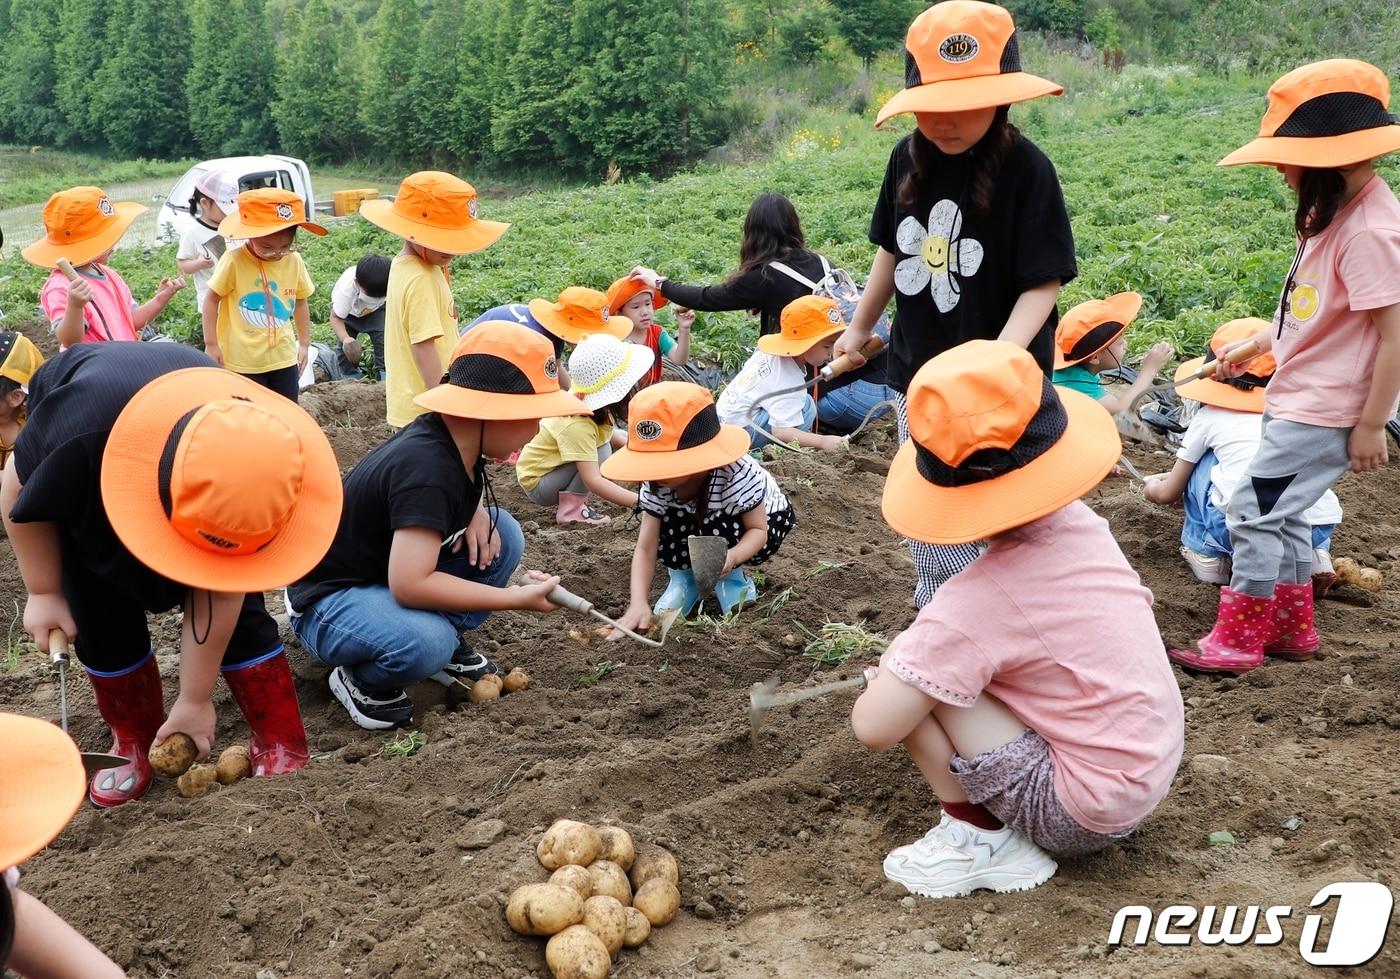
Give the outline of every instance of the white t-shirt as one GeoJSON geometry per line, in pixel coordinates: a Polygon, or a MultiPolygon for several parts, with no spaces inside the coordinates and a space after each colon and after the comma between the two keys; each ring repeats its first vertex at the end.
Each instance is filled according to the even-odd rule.
{"type": "MultiPolygon", "coordinates": [[[[228,243],[214,230],[196,220],[189,223],[180,238],[177,251],[177,260],[212,259],[216,264],[227,249],[228,243]]],[[[208,289],[208,284],[214,272],[214,265],[193,273],[192,277],[196,292],[197,309],[201,311],[208,289]]]]}
{"type": "Polygon", "coordinates": [[[332,290],[331,299],[331,311],[343,320],[352,316],[363,317],[383,307],[387,297],[371,297],[359,288],[355,278],[356,266],[351,266],[342,273],[332,290]]]}
{"type": "MultiPolygon", "coordinates": [[[[748,425],[748,411],[754,403],[775,391],[802,386],[807,379],[802,368],[794,358],[777,356],[756,350],[738,374],[723,391],[717,403],[717,411],[722,422],[742,426],[748,425]]],[[[803,411],[808,397],[807,392],[799,390],[790,394],[764,401],[761,407],[768,412],[770,429],[785,428],[803,428],[803,411]]]]}
{"type": "MultiPolygon", "coordinates": [[[[1199,462],[1207,451],[1214,451],[1218,461],[1211,473],[1211,502],[1223,512],[1239,480],[1244,477],[1259,445],[1262,426],[1262,415],[1203,404],[1189,424],[1176,457],[1193,464],[1199,462]]],[[[1316,504],[1305,513],[1304,518],[1314,526],[1333,526],[1341,521],[1344,512],[1335,493],[1329,489],[1316,504]]]]}
{"type": "MultiPolygon", "coordinates": [[[[714,469],[711,478],[706,512],[717,512],[736,517],[764,504],[766,514],[781,512],[789,507],[789,502],[774,478],[755,460],[746,454],[734,463],[714,469]]],[[[694,502],[682,502],[672,488],[658,482],[644,482],[639,493],[639,503],[643,511],[660,518],[669,507],[694,513],[697,508],[694,502]]]]}

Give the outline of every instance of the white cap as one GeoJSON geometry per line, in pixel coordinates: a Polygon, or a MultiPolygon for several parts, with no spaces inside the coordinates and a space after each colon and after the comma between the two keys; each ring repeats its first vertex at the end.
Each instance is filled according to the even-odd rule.
{"type": "Polygon", "coordinates": [[[643,376],[651,370],[656,356],[648,346],[626,342],[607,334],[590,334],[578,343],[570,355],[568,365],[572,393],[579,395],[590,410],[596,410],[621,401],[643,376]]]}
{"type": "Polygon", "coordinates": [[[212,199],[226,215],[236,214],[238,210],[237,202],[239,191],[236,181],[224,171],[211,170],[203,173],[196,181],[196,189],[212,199]]]}

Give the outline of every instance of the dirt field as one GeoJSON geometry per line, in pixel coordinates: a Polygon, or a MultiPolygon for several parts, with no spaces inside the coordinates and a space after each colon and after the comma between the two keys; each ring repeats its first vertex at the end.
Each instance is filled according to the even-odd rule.
{"type": "MultiPolygon", "coordinates": [[[[810,702],[772,720],[756,748],[749,746],[748,686],[773,672],[798,682],[813,674],[801,626],[860,621],[889,638],[912,619],[910,559],[877,513],[890,432],[875,431],[852,456],[826,461],[788,455],[771,466],[799,510],[800,526],[764,574],[760,603],[729,625],[706,621],[677,631],[664,649],[570,639],[571,616],[493,615],[479,641],[503,666],[525,666],[535,686],[490,705],[461,704],[431,683],[413,691],[427,745],[408,759],[381,756],[387,737],[359,731],[330,700],[323,669],[291,648],[314,758],[296,777],[249,780],[201,799],[182,800],[170,782],[157,782],[146,801],[104,813],[84,808],[53,846],[26,866],[26,883],[138,977],[273,979],[277,977],[543,977],[543,942],[510,933],[501,908],[514,885],[546,877],[532,855],[541,830],[554,818],[612,819],[673,850],[681,863],[682,914],[638,952],[624,952],[613,974],[620,977],[1047,976],[1295,976],[1307,971],[1296,950],[1304,911],[1318,887],[1340,879],[1396,881],[1395,831],[1400,769],[1396,594],[1341,590],[1319,610],[1326,655],[1312,664],[1272,663],[1240,680],[1181,677],[1189,730],[1185,760],[1172,793],[1135,836],[1095,857],[1064,862],[1057,877],[1033,892],[942,901],[910,898],[881,876],[882,855],[926,831],[937,808],[903,752],[871,755],[848,732],[849,695],[810,702]],[[1113,913],[1122,905],[1289,904],[1296,910],[1278,947],[1105,949],[1113,913]],[[1212,849],[1208,835],[1229,829],[1238,843],[1212,849]],[[614,668],[589,686],[579,681],[608,659],[614,668]]],[[[1154,591],[1163,634],[1182,642],[1209,626],[1215,594],[1191,579],[1175,554],[1180,515],[1145,504],[1126,479],[1109,479],[1090,502],[1110,520],[1126,553],[1154,591]]],[[[562,530],[497,467],[492,475],[502,501],[528,529],[527,566],[562,573],[566,584],[614,612],[623,607],[633,535],[621,527],[562,530]]],[[[1397,468],[1340,483],[1347,514],[1335,547],[1387,572],[1400,557],[1397,468]]],[[[386,435],[380,387],[346,382],[307,396],[347,466],[386,435]]],[[[57,690],[41,657],[28,652],[0,675],[5,709],[57,718],[57,690]]],[[[108,746],[86,681],[70,682],[76,740],[90,750],[108,746]]],[[[25,597],[6,541],[0,544],[0,606],[15,615],[25,597]]],[[[174,626],[169,616],[154,623],[169,696],[175,681],[174,626]]],[[[220,746],[246,738],[243,720],[220,686],[220,746]]],[[[1355,975],[1400,976],[1396,941],[1355,975]]],[[[1164,458],[1135,453],[1140,468],[1164,469],[1164,458]]]]}

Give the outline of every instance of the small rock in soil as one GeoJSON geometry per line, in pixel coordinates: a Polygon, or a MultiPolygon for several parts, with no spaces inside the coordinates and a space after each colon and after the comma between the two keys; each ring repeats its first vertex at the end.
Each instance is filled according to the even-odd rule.
{"type": "Polygon", "coordinates": [[[854,970],[863,971],[872,968],[876,965],[876,960],[873,956],[863,953],[852,953],[846,960],[846,964],[854,970]]]}
{"type": "Polygon", "coordinates": [[[504,821],[497,819],[484,819],[471,824],[461,833],[454,840],[456,846],[463,850],[479,850],[488,847],[500,839],[507,832],[507,826],[504,821]]]}
{"type": "Polygon", "coordinates": [[[722,964],[721,956],[716,952],[710,950],[699,955],[696,960],[696,970],[703,973],[711,973],[718,972],[722,964]]]}
{"type": "Polygon", "coordinates": [[[1228,770],[1230,763],[1229,759],[1221,755],[1203,753],[1194,755],[1190,760],[1190,767],[1195,772],[1203,774],[1221,774],[1228,770]]]}
{"type": "Polygon", "coordinates": [[[708,901],[700,900],[694,907],[694,912],[695,917],[705,920],[713,920],[716,916],[716,909],[708,901]]]}
{"type": "Polygon", "coordinates": [[[1293,815],[1284,820],[1281,824],[1282,829],[1292,832],[1297,830],[1303,825],[1303,818],[1298,815],[1293,815]]]}
{"type": "Polygon", "coordinates": [[[900,905],[907,909],[914,909],[917,904],[916,899],[911,895],[900,899],[900,905]]]}

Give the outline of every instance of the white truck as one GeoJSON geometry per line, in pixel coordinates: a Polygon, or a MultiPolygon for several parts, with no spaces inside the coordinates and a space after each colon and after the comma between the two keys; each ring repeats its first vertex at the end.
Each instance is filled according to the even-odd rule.
{"type": "Polygon", "coordinates": [[[302,160],[282,155],[264,155],[214,159],[198,163],[183,175],[166,197],[156,217],[155,240],[158,244],[178,241],[184,230],[195,220],[189,209],[196,182],[202,174],[212,170],[221,170],[236,180],[240,191],[269,187],[277,187],[294,192],[303,200],[308,216],[315,213],[316,203],[308,167],[302,160]]]}

